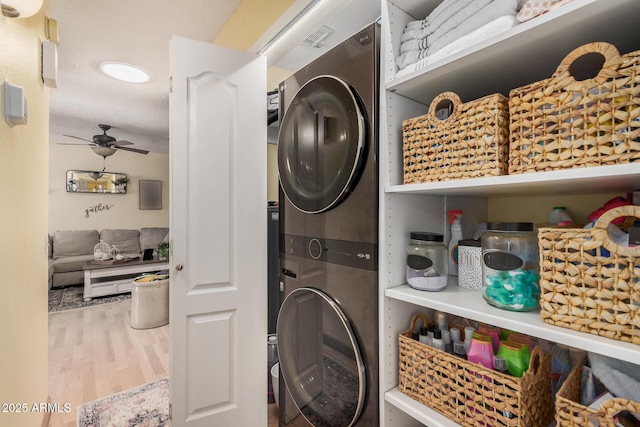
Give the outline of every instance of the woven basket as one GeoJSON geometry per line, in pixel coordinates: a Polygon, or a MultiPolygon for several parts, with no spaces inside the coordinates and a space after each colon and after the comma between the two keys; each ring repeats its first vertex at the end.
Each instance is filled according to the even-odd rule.
{"type": "Polygon", "coordinates": [[[445,92],[436,97],[432,102],[428,114],[403,121],[404,184],[501,175],[507,175],[508,145],[508,99],[500,94],[490,95],[474,101],[462,103],[458,95],[452,92],[445,92]],[[451,101],[453,108],[452,114],[444,120],[436,118],[437,107],[447,101],[451,101]]]}
{"type": "Polygon", "coordinates": [[[592,229],[560,228],[540,228],[538,234],[540,257],[541,317],[547,323],[579,331],[592,333],[613,339],[640,344],[640,247],[627,247],[618,245],[609,238],[607,227],[615,218],[622,216],[640,217],[640,206],[629,205],[611,209],[600,217],[592,229]]]}
{"type": "Polygon", "coordinates": [[[584,45],[576,49],[564,58],[552,77],[511,91],[509,100],[510,128],[509,174],[514,174],[626,163],[640,160],[640,72],[640,50],[621,56],[615,47],[607,43],[598,42],[584,45]],[[598,74],[594,78],[578,81],[572,74],[571,66],[580,58],[600,54],[605,60],[598,74]]]}
{"type": "Polygon", "coordinates": [[[417,314],[412,321],[411,329],[399,335],[399,390],[410,397],[430,407],[463,426],[525,426],[529,427],[546,426],[553,420],[553,402],[551,396],[551,362],[549,356],[536,347],[532,353],[529,370],[520,378],[494,371],[421,343],[411,338],[411,333],[414,329],[418,319],[423,319],[426,325],[427,320],[423,314],[417,314]]]}
{"type": "Polygon", "coordinates": [[[618,398],[606,400],[599,409],[595,409],[589,408],[580,404],[581,386],[582,364],[578,364],[573,369],[556,395],[555,408],[556,406],[556,423],[557,427],[595,427],[599,425],[601,427],[617,427],[614,418],[615,414],[623,410],[627,410],[633,413],[640,413],[640,403],[629,400],[618,398]]]}

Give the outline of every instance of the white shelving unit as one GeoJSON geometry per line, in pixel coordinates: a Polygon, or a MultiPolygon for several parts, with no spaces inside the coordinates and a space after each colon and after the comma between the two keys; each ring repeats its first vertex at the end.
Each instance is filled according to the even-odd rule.
{"type": "Polygon", "coordinates": [[[637,345],[614,340],[587,333],[580,332],[547,324],[543,322],[538,311],[526,312],[514,312],[498,309],[487,304],[482,300],[481,292],[458,287],[456,279],[452,277],[446,290],[442,292],[427,293],[413,289],[407,285],[387,289],[384,295],[388,297],[436,310],[494,325],[502,328],[513,329],[525,334],[568,345],[577,348],[602,354],[607,356],[640,364],[640,349],[637,345]]]}
{"type": "Polygon", "coordinates": [[[640,346],[549,325],[542,321],[538,312],[516,313],[493,308],[484,302],[479,292],[459,288],[455,279],[444,292],[429,293],[417,291],[405,285],[405,248],[410,230],[438,232],[447,235],[446,210],[463,209],[467,226],[473,227],[480,222],[489,221],[488,205],[493,198],[532,196],[622,193],[640,188],[640,166],[635,164],[419,184],[403,185],[401,124],[403,120],[426,113],[433,98],[444,91],[455,91],[464,102],[497,92],[508,95],[510,89],[550,77],[565,56],[580,45],[596,41],[604,41],[614,44],[622,54],[640,49],[640,0],[575,0],[546,14],[395,80],[395,54],[399,51],[400,37],[407,22],[422,19],[443,0],[382,0],[382,63],[380,178],[380,354],[381,424],[386,427],[430,426],[437,427],[453,427],[459,425],[398,391],[398,334],[406,330],[414,312],[437,310],[510,329],[548,340],[640,364],[640,346]]]}

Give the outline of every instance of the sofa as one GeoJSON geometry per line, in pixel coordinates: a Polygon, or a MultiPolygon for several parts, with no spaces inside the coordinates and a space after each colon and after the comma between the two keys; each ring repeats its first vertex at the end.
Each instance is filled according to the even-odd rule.
{"type": "Polygon", "coordinates": [[[49,290],[53,287],[60,287],[84,283],[84,272],[83,267],[86,262],[94,259],[94,247],[102,241],[118,248],[121,254],[137,254],[142,256],[146,249],[156,249],[159,243],[164,240],[168,240],[169,228],[155,227],[150,227],[139,229],[104,229],[99,232],[95,230],[61,230],[49,235],[49,290]]]}

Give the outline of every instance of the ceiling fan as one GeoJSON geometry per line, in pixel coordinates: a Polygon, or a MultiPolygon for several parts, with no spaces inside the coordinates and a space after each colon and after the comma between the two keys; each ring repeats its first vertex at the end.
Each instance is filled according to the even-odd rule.
{"type": "MultiPolygon", "coordinates": [[[[112,126],[104,124],[98,124],[99,128],[103,131],[103,134],[94,135],[92,140],[87,139],[71,135],[62,135],[64,136],[88,142],[91,147],[90,148],[97,154],[105,158],[114,154],[118,150],[122,150],[129,151],[141,154],[148,154],[149,150],[144,150],[128,147],[128,145],[133,145],[133,143],[125,140],[119,140],[107,134],[107,132],[112,126]]],[[[58,143],[61,145],[77,145],[79,144],[65,143],[58,143]]]]}

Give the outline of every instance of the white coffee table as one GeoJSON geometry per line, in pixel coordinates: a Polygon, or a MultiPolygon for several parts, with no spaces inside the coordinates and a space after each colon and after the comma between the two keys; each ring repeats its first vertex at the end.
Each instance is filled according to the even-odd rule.
{"type": "Polygon", "coordinates": [[[132,282],[135,278],[143,273],[148,273],[168,269],[170,264],[166,261],[152,260],[147,261],[132,261],[121,264],[112,265],[95,261],[90,261],[84,265],[84,300],[89,301],[94,297],[110,295],[132,291],[132,282]]]}

